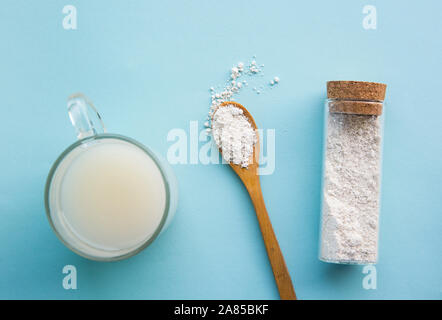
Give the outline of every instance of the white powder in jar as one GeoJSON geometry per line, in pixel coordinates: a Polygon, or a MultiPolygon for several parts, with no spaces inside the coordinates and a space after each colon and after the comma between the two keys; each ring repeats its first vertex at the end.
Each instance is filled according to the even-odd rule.
{"type": "Polygon", "coordinates": [[[380,188],[381,142],[381,119],[376,116],[359,115],[338,113],[328,113],[324,171],[320,259],[328,262],[349,263],[376,263],[378,247],[379,204],[380,188]]]}
{"type": "Polygon", "coordinates": [[[256,131],[252,126],[247,117],[243,114],[243,110],[233,105],[227,105],[217,108],[214,112],[212,122],[212,134],[216,143],[221,150],[223,158],[228,162],[238,165],[245,168],[248,167],[249,162],[253,154],[254,146],[257,141],[256,131]]]}

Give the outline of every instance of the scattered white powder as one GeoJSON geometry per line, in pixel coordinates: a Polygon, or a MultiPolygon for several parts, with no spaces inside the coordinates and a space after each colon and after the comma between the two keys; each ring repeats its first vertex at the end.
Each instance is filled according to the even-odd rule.
{"type": "Polygon", "coordinates": [[[273,86],[279,83],[280,82],[280,78],[279,77],[275,77],[270,81],[270,85],[273,86]]]}
{"type": "Polygon", "coordinates": [[[248,167],[249,162],[253,154],[254,145],[257,141],[256,133],[248,119],[243,113],[243,110],[232,105],[225,105],[215,110],[212,122],[212,132],[215,142],[222,151],[223,158],[228,162],[244,167],[248,167]]]}
{"type": "MultiPolygon", "coordinates": [[[[210,87],[211,99],[211,107],[209,113],[208,120],[210,120],[215,109],[223,102],[235,100],[235,96],[245,87],[247,87],[250,83],[246,80],[241,80],[241,78],[247,77],[251,82],[259,76],[263,76],[264,64],[258,65],[255,59],[246,65],[242,62],[237,63],[230,71],[230,76],[226,84],[218,90],[214,86],[210,87]]],[[[264,86],[261,86],[260,89],[254,86],[253,90],[257,94],[263,93],[264,86]]],[[[272,86],[280,81],[278,77],[274,77],[269,84],[272,86]]]]}
{"type": "Polygon", "coordinates": [[[376,263],[377,259],[378,226],[379,214],[381,141],[381,130],[380,119],[375,116],[329,113],[328,118],[325,156],[321,243],[320,258],[325,261],[347,263],[376,263]]]}
{"type": "Polygon", "coordinates": [[[232,67],[230,74],[230,77],[227,83],[218,93],[214,87],[210,87],[211,97],[211,107],[209,113],[208,120],[212,117],[213,113],[221,103],[234,100],[234,95],[238,93],[243,87],[248,85],[248,82],[245,80],[241,81],[239,78],[246,76],[250,77],[254,76],[258,74],[263,71],[256,64],[254,59],[246,68],[243,62],[239,62],[236,66],[232,67]]]}

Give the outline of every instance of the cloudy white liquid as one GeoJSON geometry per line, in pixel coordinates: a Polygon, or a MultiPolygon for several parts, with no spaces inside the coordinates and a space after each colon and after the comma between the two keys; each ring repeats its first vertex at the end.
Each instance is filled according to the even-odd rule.
{"type": "Polygon", "coordinates": [[[108,250],[119,250],[136,246],[147,240],[154,233],[161,221],[166,205],[166,189],[161,173],[154,161],[141,149],[129,143],[115,139],[102,139],[89,146],[71,161],[62,179],[60,192],[59,205],[66,222],[73,233],[88,244],[97,248],[108,250]]]}

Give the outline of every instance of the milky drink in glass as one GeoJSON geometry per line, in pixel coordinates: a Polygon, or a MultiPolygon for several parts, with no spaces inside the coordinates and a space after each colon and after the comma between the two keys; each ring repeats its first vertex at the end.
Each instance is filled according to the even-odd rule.
{"type": "Polygon", "coordinates": [[[71,249],[81,255],[94,260],[110,261],[126,258],[140,251],[153,241],[170,221],[176,208],[177,198],[176,180],[168,164],[158,158],[151,150],[132,139],[124,136],[106,133],[100,117],[93,105],[83,95],[74,95],[68,102],[69,114],[80,140],[69,147],[56,161],[48,177],[45,198],[48,218],[58,237],[71,249]]]}

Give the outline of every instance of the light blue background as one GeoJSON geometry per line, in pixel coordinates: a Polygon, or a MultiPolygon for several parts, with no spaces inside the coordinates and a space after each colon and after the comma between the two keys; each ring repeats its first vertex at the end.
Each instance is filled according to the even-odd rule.
{"type": "Polygon", "coordinates": [[[86,93],[99,108],[110,131],[133,137],[165,156],[168,148],[167,133],[174,128],[188,129],[190,120],[204,121],[210,103],[208,88],[224,82],[232,65],[256,54],[258,62],[266,64],[266,76],[278,75],[282,80],[278,88],[261,96],[249,93],[238,98],[252,112],[260,128],[276,128],[276,169],[273,175],[263,176],[261,181],[269,213],[300,299],[441,299],[442,132],[441,1],[435,1],[247,1],[67,1],[2,1],[0,8],[0,90],[1,94],[0,223],[0,298],[79,299],[99,298],[178,299],[277,299],[278,295],[253,209],[244,188],[226,165],[174,165],[180,186],[179,209],[171,226],[151,247],[133,258],[118,263],[97,263],[77,256],[62,245],[51,230],[45,215],[43,197],[46,176],[54,160],[76,137],[66,114],[66,97],[77,90],[86,93]],[[326,81],[339,79],[375,81],[388,83],[385,129],[380,255],[377,271],[377,290],[363,290],[362,285],[362,267],[326,264],[317,260],[324,99],[326,81]],[[68,264],[76,265],[78,273],[78,291],[67,291],[62,288],[62,267],[68,264]],[[78,11],[78,30],[68,31],[62,28],[62,7],[73,3],[78,11]],[[375,5],[378,13],[377,30],[364,30],[362,9],[365,4],[375,5]]]}

